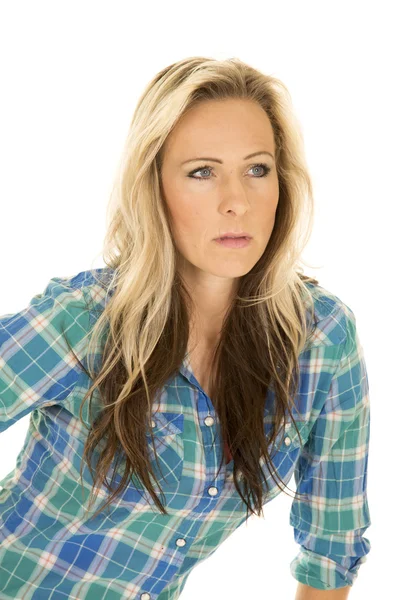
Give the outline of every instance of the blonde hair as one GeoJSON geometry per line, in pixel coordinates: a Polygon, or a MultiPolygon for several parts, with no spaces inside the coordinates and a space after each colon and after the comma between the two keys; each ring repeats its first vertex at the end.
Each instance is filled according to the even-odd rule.
{"type": "Polygon", "coordinates": [[[150,422],[155,397],[169,378],[177,373],[186,353],[192,302],[177,269],[177,252],[171,232],[170,218],[162,192],[160,173],[166,139],[186,111],[203,101],[233,98],[253,100],[261,106],[270,120],[274,134],[279,195],[274,228],[264,254],[250,272],[240,278],[237,293],[224,320],[220,341],[216,349],[210,396],[220,421],[223,438],[228,441],[234,460],[234,479],[236,488],[251,513],[260,515],[264,499],[259,456],[272,468],[267,442],[274,442],[280,430],[274,426],[270,440],[266,440],[263,422],[266,393],[271,385],[275,391],[275,425],[282,423],[287,409],[291,417],[299,378],[298,358],[311,334],[307,318],[308,310],[314,315],[313,299],[308,284],[319,282],[303,275],[301,254],[310,237],[313,217],[312,185],[306,162],[301,128],[295,116],[289,92],[282,82],[253,68],[236,58],[220,60],[193,56],[170,65],[157,74],[142,93],[132,119],[111,195],[103,254],[110,280],[96,279],[107,298],[91,333],[87,355],[95,357],[101,347],[100,369],[88,366],[93,383],[83,399],[82,404],[96,391],[101,401],[101,410],[91,427],[85,445],[84,457],[93,475],[91,460],[97,444],[103,447],[98,459],[92,492],[104,485],[112,494],[105,507],[126,487],[131,476],[136,475],[163,514],[168,514],[155,493],[150,476],[155,480],[145,436],[149,431],[155,444],[150,422]],[[107,475],[116,456],[123,461],[126,471],[115,491],[108,483],[107,475]],[[243,474],[245,491],[243,495],[238,479],[238,472],[243,474]]]}

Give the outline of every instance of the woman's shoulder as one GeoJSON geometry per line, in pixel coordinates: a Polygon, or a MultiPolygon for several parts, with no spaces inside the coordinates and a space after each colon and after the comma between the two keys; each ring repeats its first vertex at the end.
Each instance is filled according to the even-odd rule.
{"type": "Polygon", "coordinates": [[[114,289],[113,283],[115,278],[116,270],[106,266],[84,270],[72,275],[61,278],[57,278],[66,286],[79,291],[84,295],[89,304],[89,308],[97,311],[103,309],[107,301],[112,294],[114,289]]]}
{"type": "MultiPolygon", "coordinates": [[[[351,308],[340,296],[318,283],[312,282],[304,282],[311,294],[314,310],[314,321],[316,325],[316,331],[313,336],[328,344],[341,344],[346,338],[349,327],[349,323],[355,325],[356,319],[354,311],[351,308]]],[[[309,300],[307,304],[309,308],[309,300]]]]}

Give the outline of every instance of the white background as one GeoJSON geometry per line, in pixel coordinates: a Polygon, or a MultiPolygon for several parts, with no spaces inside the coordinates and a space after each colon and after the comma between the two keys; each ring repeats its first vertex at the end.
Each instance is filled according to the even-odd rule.
{"type": "MultiPolygon", "coordinates": [[[[283,80],[290,91],[303,130],[309,166],[315,189],[316,214],[313,237],[303,257],[313,267],[306,270],[353,309],[368,368],[371,403],[371,431],[368,486],[372,524],[366,535],[373,547],[350,594],[351,600],[394,597],[398,588],[398,500],[394,491],[398,475],[399,366],[398,361],[399,158],[399,46],[397,2],[240,2],[192,3],[86,2],[36,2],[2,2],[0,6],[1,103],[0,118],[1,277],[0,314],[19,312],[52,276],[69,276],[93,266],[103,266],[100,253],[105,229],[105,210],[119,154],[139,95],[155,73],[169,64],[191,55],[218,58],[236,57],[283,80]]],[[[181,600],[264,598],[294,599],[297,584],[288,567],[298,550],[289,521],[291,498],[283,493],[264,508],[265,520],[255,518],[234,533],[211,557],[192,571],[181,600]]],[[[0,479],[12,469],[26,433],[29,415],[0,435],[0,479]]],[[[294,490],[294,477],[288,487],[294,490]]]]}

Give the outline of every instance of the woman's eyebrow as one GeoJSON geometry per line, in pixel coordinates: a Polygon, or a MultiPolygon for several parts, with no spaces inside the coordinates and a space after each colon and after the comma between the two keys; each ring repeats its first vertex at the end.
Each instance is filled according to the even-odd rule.
{"type": "MultiPolygon", "coordinates": [[[[205,161],[204,160],[216,162],[222,164],[223,164],[223,161],[219,159],[215,158],[205,157],[195,157],[197,158],[192,158],[185,161],[181,163],[181,166],[186,163],[201,160],[205,161]]],[[[274,155],[271,153],[267,151],[258,151],[253,153],[252,153],[244,157],[243,160],[246,160],[253,157],[254,156],[262,154],[267,154],[273,158],[274,159],[275,159],[274,155]]]]}

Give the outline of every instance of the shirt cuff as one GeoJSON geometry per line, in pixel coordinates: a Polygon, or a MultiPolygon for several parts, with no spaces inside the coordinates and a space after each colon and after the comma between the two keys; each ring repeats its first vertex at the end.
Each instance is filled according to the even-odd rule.
{"type": "Polygon", "coordinates": [[[296,580],[306,585],[323,590],[329,590],[353,585],[361,565],[366,562],[371,546],[370,541],[362,535],[367,527],[358,530],[345,532],[341,534],[328,535],[323,538],[298,530],[294,530],[296,540],[300,545],[300,551],[290,564],[290,572],[296,580]],[[347,553],[344,557],[344,548],[347,553]],[[340,553],[335,555],[335,551],[340,553]]]}

